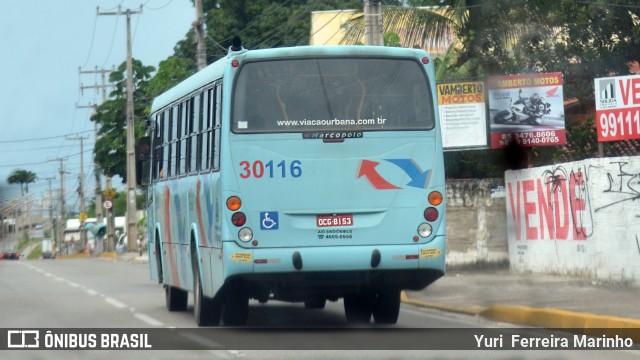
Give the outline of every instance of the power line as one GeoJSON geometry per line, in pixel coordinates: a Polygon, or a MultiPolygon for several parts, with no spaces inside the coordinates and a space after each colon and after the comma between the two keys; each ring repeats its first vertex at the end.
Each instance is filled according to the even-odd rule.
{"type": "Polygon", "coordinates": [[[95,17],[92,34],[91,42],[89,52],[87,56],[86,60],[83,66],[81,67],[85,67],[87,64],[89,60],[91,55],[95,37],[97,21],[98,16],[96,15],[95,17]]]}
{"type": "Polygon", "coordinates": [[[174,0],[169,0],[169,2],[164,5],[161,6],[157,8],[154,8],[146,5],[152,0],[149,0],[142,5],[142,6],[148,9],[153,10],[160,10],[170,5],[173,1],[174,0]]]}
{"type": "Polygon", "coordinates": [[[258,48],[268,42],[275,37],[287,32],[290,27],[292,22],[298,22],[299,18],[308,12],[314,4],[312,2],[307,3],[302,9],[297,11],[294,15],[290,16],[286,23],[284,25],[274,29],[268,34],[261,38],[265,40],[263,41],[253,48],[258,48]]]}
{"type": "MultiPolygon", "coordinates": [[[[0,165],[0,168],[9,167],[21,167],[33,165],[39,165],[51,162],[50,160],[46,161],[32,163],[12,164],[10,164],[0,165]]],[[[63,157],[66,158],[82,155],[81,154],[81,153],[77,153],[75,154],[71,154],[63,157]]],[[[83,150],[82,153],[83,153],[92,152],[93,150],[94,149],[89,149],[87,150],[83,150]]]]}
{"type": "Polygon", "coordinates": [[[6,140],[0,141],[0,144],[8,143],[12,143],[30,141],[37,141],[48,140],[65,137],[67,136],[80,134],[88,132],[93,130],[86,130],[88,131],[83,131],[71,133],[60,135],[48,137],[38,138],[31,138],[16,140],[6,140]]]}
{"type": "Polygon", "coordinates": [[[571,2],[573,2],[579,4],[589,5],[598,6],[617,7],[635,9],[640,9],[640,5],[633,5],[621,4],[601,3],[596,3],[585,1],[575,1],[575,0],[571,2]]]}
{"type": "Polygon", "coordinates": [[[104,68],[110,57],[112,51],[116,36],[118,27],[119,19],[120,18],[116,17],[116,20],[113,34],[110,46],[109,51],[102,66],[100,67],[104,68]]]}

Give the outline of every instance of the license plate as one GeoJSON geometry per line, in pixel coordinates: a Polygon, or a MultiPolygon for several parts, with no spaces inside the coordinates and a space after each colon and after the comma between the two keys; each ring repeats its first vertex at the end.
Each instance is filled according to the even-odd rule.
{"type": "Polygon", "coordinates": [[[334,215],[316,215],[316,221],[317,227],[323,227],[344,226],[353,226],[353,214],[336,214],[334,215]]]}

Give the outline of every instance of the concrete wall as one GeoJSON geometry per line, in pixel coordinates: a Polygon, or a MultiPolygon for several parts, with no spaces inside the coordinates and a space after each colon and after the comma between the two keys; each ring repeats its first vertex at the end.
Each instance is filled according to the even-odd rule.
{"type": "Polygon", "coordinates": [[[508,252],[506,230],[506,211],[504,185],[503,179],[488,179],[486,180],[448,180],[446,185],[447,237],[447,255],[446,262],[448,267],[486,267],[505,266],[508,261],[508,252]]]}
{"type": "Polygon", "coordinates": [[[513,271],[578,275],[602,280],[640,284],[640,157],[620,157],[616,158],[590,159],[582,161],[517,171],[509,171],[505,174],[507,225],[510,264],[513,271]]]}

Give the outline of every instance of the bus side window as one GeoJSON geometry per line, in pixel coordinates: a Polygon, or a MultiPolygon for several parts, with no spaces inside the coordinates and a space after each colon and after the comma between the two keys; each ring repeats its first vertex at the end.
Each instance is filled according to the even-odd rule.
{"type": "Polygon", "coordinates": [[[187,152],[188,172],[192,173],[198,170],[197,167],[197,141],[196,137],[198,132],[202,109],[201,94],[196,94],[192,99],[192,109],[193,109],[191,118],[189,120],[187,130],[187,152]]]}
{"type": "Polygon", "coordinates": [[[153,175],[153,180],[159,180],[162,176],[162,171],[163,167],[162,160],[162,156],[163,140],[162,133],[164,126],[164,112],[156,113],[156,118],[153,137],[153,175]]]}
{"type": "Polygon", "coordinates": [[[173,107],[172,116],[172,124],[170,128],[171,134],[171,155],[172,155],[170,167],[170,172],[169,177],[173,177],[178,174],[179,164],[179,150],[178,146],[179,138],[179,133],[178,131],[180,123],[180,113],[182,109],[182,104],[173,107]]]}
{"type": "Polygon", "coordinates": [[[171,130],[172,118],[171,114],[172,110],[169,109],[164,111],[163,132],[163,162],[161,178],[165,179],[169,176],[170,172],[171,160],[171,130]]]}
{"type": "Polygon", "coordinates": [[[207,125],[208,114],[209,108],[209,94],[210,90],[205,90],[201,95],[201,109],[199,121],[197,128],[194,135],[197,140],[196,151],[193,155],[196,159],[197,165],[198,170],[207,170],[206,162],[203,162],[202,160],[204,156],[203,137],[203,132],[207,125]]]}
{"type": "Polygon", "coordinates": [[[213,151],[213,169],[219,169],[220,163],[220,144],[222,109],[222,87],[220,83],[216,85],[215,98],[215,115],[214,128],[213,151]]]}
{"type": "Polygon", "coordinates": [[[188,134],[187,129],[189,120],[191,116],[193,108],[193,103],[191,98],[182,104],[181,117],[178,130],[179,134],[178,136],[179,138],[179,162],[178,175],[182,175],[186,174],[188,170],[187,167],[188,166],[187,161],[188,157],[187,148],[187,139],[188,134]]]}
{"type": "Polygon", "coordinates": [[[202,129],[200,133],[200,151],[201,156],[200,163],[200,167],[202,170],[206,170],[210,169],[210,161],[212,152],[211,145],[211,134],[214,106],[212,102],[213,100],[213,89],[208,89],[205,94],[205,101],[206,105],[205,117],[203,121],[202,129]]]}

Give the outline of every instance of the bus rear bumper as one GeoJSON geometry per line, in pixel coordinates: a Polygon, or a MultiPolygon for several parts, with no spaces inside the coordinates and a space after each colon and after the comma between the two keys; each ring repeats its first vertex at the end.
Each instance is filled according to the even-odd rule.
{"type": "Polygon", "coordinates": [[[223,258],[225,262],[225,278],[237,277],[256,280],[262,279],[275,281],[305,277],[308,281],[316,277],[320,280],[335,275],[343,279],[352,278],[354,283],[365,281],[368,277],[381,275],[395,281],[406,279],[401,286],[406,289],[418,289],[423,288],[444,274],[445,264],[445,236],[437,236],[434,240],[426,244],[323,247],[310,247],[251,249],[242,248],[233,242],[225,242],[223,246],[223,258]]]}

